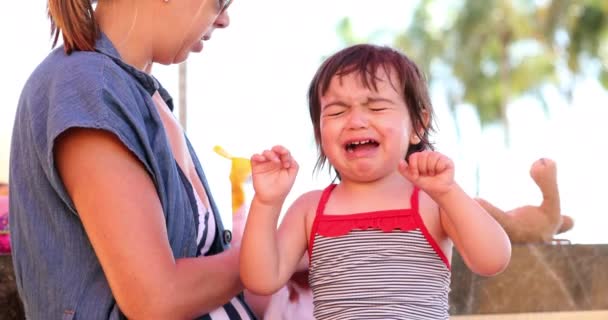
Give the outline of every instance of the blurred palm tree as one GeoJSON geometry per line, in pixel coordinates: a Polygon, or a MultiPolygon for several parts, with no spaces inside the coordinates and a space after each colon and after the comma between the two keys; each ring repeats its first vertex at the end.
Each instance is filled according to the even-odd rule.
{"type": "MultiPolygon", "coordinates": [[[[410,25],[401,33],[394,35],[394,46],[404,51],[425,70],[430,82],[441,81],[451,110],[464,103],[472,104],[476,109],[482,126],[497,123],[504,125],[507,145],[510,127],[506,113],[509,102],[525,95],[533,95],[547,108],[542,89],[549,85],[558,89],[567,100],[571,102],[572,90],[579,76],[594,76],[608,89],[608,0],[420,0],[412,16],[410,25]],[[441,12],[441,19],[433,17],[441,12]]],[[[351,21],[347,17],[338,26],[338,32],[345,43],[374,42],[380,33],[358,38],[353,32],[351,21]]]]}

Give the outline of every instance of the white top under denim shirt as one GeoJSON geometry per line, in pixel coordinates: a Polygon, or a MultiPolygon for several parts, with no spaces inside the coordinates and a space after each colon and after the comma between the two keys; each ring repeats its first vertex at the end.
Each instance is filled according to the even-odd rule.
{"type": "MultiPolygon", "coordinates": [[[[64,188],[54,164],[53,149],[56,138],[68,129],[79,127],[100,129],[113,133],[137,157],[154,181],[164,214],[170,245],[175,259],[215,254],[227,249],[231,234],[224,229],[200,164],[189,142],[188,147],[199,177],[209,196],[210,208],[199,207],[193,189],[175,161],[161,121],[151,97],[157,90],[171,110],[172,99],[163,87],[151,76],[123,62],[109,39],[102,34],[96,45],[96,52],[74,52],[68,56],[62,47],[55,49],[36,69],[27,81],[20,97],[12,138],[10,165],[10,232],[17,285],[28,319],[125,319],[114,298],[72,201],[64,188]],[[197,238],[203,233],[214,237],[201,254],[197,238]],[[199,212],[208,214],[206,228],[199,227],[199,212]]],[[[199,319],[254,319],[240,294],[225,306],[199,319]]]]}

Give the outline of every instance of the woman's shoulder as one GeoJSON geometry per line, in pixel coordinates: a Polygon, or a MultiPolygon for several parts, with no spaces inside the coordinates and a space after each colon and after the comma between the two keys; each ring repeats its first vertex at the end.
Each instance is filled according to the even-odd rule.
{"type": "Polygon", "coordinates": [[[124,83],[116,83],[121,82],[128,81],[128,73],[115,63],[111,57],[95,51],[75,51],[68,55],[64,52],[63,47],[58,47],[51,52],[34,70],[28,80],[24,89],[24,94],[33,93],[55,92],[62,96],[72,93],[77,93],[81,98],[88,93],[98,95],[100,91],[107,90],[111,90],[118,85],[124,85],[124,83]]]}
{"type": "Polygon", "coordinates": [[[139,145],[142,133],[148,133],[146,127],[149,120],[147,103],[143,90],[129,74],[109,56],[98,52],[75,51],[68,55],[59,47],[51,52],[36,68],[26,83],[22,91],[17,111],[16,123],[24,130],[31,130],[34,137],[47,136],[40,144],[40,148],[51,155],[53,142],[61,134],[72,128],[92,128],[106,130],[120,137],[127,146],[133,150],[145,150],[139,145]]]}
{"type": "MultiPolygon", "coordinates": [[[[63,119],[65,114],[74,121],[87,122],[96,122],[102,118],[110,119],[113,114],[140,112],[140,108],[134,107],[145,104],[142,86],[137,85],[137,80],[111,57],[100,52],[86,51],[75,51],[68,55],[59,47],[51,52],[34,70],[22,89],[19,105],[20,112],[32,116],[37,115],[40,121],[47,121],[47,116],[58,115],[51,118],[59,118],[63,119]]],[[[77,126],[83,123],[72,123],[77,126]]]]}

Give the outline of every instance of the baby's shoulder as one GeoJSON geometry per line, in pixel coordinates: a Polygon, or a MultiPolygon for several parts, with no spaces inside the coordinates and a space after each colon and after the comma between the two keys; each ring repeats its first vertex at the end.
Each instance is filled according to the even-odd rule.
{"type": "Polygon", "coordinates": [[[419,207],[418,211],[427,229],[436,240],[441,241],[445,236],[441,221],[440,208],[438,204],[427,194],[421,190],[419,194],[419,207]]]}
{"type": "Polygon", "coordinates": [[[315,218],[318,206],[324,190],[313,190],[305,193],[299,196],[294,202],[295,203],[291,206],[298,212],[296,213],[301,215],[301,219],[305,226],[307,237],[308,238],[313,223],[315,218]]]}
{"type": "Polygon", "coordinates": [[[427,194],[424,191],[420,190],[419,195],[418,204],[419,202],[419,211],[421,214],[440,217],[439,216],[439,210],[440,208],[438,204],[427,194]]]}
{"type": "Polygon", "coordinates": [[[318,204],[322,195],[323,190],[313,190],[302,194],[292,203],[289,209],[289,213],[302,216],[307,222],[310,218],[314,218],[318,204]]]}
{"type": "Polygon", "coordinates": [[[307,211],[311,209],[316,209],[316,208],[324,190],[313,190],[302,194],[295,200],[292,206],[300,211],[307,211]]]}

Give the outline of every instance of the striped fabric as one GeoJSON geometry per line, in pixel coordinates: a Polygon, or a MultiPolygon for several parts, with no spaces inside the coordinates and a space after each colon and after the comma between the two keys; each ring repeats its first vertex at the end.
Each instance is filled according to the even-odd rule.
{"type": "MultiPolygon", "coordinates": [[[[199,242],[198,246],[200,255],[206,255],[210,249],[216,234],[216,224],[214,219],[214,215],[211,211],[207,209],[196,192],[194,194],[198,210],[197,219],[198,217],[198,226],[197,239],[199,242]]],[[[198,318],[198,320],[248,320],[255,319],[255,317],[246,305],[242,296],[240,295],[230,300],[228,303],[204,316],[198,318]]]]}
{"type": "Polygon", "coordinates": [[[382,211],[344,215],[323,215],[324,207],[334,185],[326,189],[321,199],[311,234],[310,263],[310,284],[313,292],[314,308],[314,315],[317,320],[346,319],[448,319],[448,298],[450,279],[449,263],[425,227],[418,212],[418,190],[413,191],[411,209],[382,211]]]}
{"type": "Polygon", "coordinates": [[[235,296],[230,302],[206,315],[198,318],[197,320],[243,320],[256,319],[245,305],[243,299],[235,296]]]}

